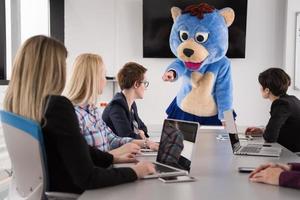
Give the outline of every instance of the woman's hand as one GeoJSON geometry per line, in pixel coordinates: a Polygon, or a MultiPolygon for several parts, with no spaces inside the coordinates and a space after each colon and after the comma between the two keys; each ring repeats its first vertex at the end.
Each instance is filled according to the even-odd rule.
{"type": "Polygon", "coordinates": [[[114,164],[123,163],[128,163],[137,162],[135,155],[136,154],[126,153],[128,154],[123,154],[118,156],[114,156],[114,160],[113,161],[114,164]]]}
{"type": "Polygon", "coordinates": [[[291,170],[291,166],[287,164],[283,164],[277,163],[279,164],[273,163],[268,163],[263,165],[262,165],[255,169],[249,176],[250,181],[257,182],[265,183],[274,185],[278,185],[279,183],[279,178],[280,174],[284,171],[289,171],[291,170]]]}
{"type": "Polygon", "coordinates": [[[251,173],[250,178],[249,176],[250,181],[255,182],[264,183],[274,185],[279,185],[279,178],[281,173],[285,170],[280,167],[267,167],[255,173],[251,173]]]}
{"type": "Polygon", "coordinates": [[[259,136],[261,136],[263,133],[264,132],[263,129],[256,127],[248,127],[245,132],[246,135],[259,136]]]}
{"type": "Polygon", "coordinates": [[[155,151],[158,151],[159,145],[159,144],[150,140],[149,139],[146,143],[148,148],[155,151]]]}
{"type": "Polygon", "coordinates": [[[138,178],[142,178],[147,175],[152,174],[156,173],[155,172],[155,168],[153,164],[147,161],[142,161],[138,163],[135,166],[131,167],[135,172],[137,174],[138,178]]]}
{"type": "Polygon", "coordinates": [[[138,145],[142,148],[148,148],[155,151],[158,151],[159,145],[158,143],[152,141],[147,138],[144,140],[133,140],[132,142],[138,145]]]}
{"type": "Polygon", "coordinates": [[[138,132],[138,134],[141,138],[142,139],[144,140],[148,138],[146,137],[144,131],[139,129],[138,132]]]}
{"type": "Polygon", "coordinates": [[[138,145],[134,143],[130,143],[132,142],[128,143],[127,143],[123,145],[116,149],[110,151],[109,153],[110,153],[115,156],[122,156],[122,155],[130,153],[131,154],[137,154],[140,150],[141,147],[138,145]]]}
{"type": "Polygon", "coordinates": [[[291,170],[291,166],[286,164],[274,163],[269,163],[261,165],[255,169],[251,174],[250,172],[249,178],[250,178],[261,171],[271,167],[276,168],[274,167],[280,168],[285,171],[289,171],[291,170]]]}

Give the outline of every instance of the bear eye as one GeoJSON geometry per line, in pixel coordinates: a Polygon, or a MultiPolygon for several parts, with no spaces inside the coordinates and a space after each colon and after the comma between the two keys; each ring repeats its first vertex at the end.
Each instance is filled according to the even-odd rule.
{"type": "Polygon", "coordinates": [[[208,37],[208,33],[202,32],[198,32],[197,34],[196,32],[195,39],[198,43],[203,43],[207,41],[208,37]]]}
{"type": "Polygon", "coordinates": [[[182,41],[182,42],[187,40],[189,36],[187,31],[185,31],[181,30],[179,33],[180,40],[182,41]]]}

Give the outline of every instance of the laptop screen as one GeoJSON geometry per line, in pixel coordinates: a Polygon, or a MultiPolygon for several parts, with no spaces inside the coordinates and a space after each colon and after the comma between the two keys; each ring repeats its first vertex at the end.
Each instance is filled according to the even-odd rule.
{"type": "Polygon", "coordinates": [[[240,148],[240,144],[238,134],[233,133],[229,133],[229,136],[231,144],[233,151],[234,152],[235,152],[240,148]]]}
{"type": "Polygon", "coordinates": [[[164,122],[161,137],[159,148],[156,161],[160,163],[168,165],[181,169],[189,171],[190,169],[192,153],[193,147],[195,143],[198,127],[198,123],[194,122],[185,121],[169,119],[166,119],[164,122]]]}
{"type": "Polygon", "coordinates": [[[233,111],[232,109],[230,110],[224,111],[224,119],[226,123],[226,124],[225,128],[228,133],[238,133],[237,128],[235,123],[234,114],[233,116],[233,111]]]}

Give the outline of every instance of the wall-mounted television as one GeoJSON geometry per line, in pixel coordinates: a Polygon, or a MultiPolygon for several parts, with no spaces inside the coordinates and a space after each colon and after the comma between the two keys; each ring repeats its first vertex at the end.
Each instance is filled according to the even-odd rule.
{"type": "Polygon", "coordinates": [[[233,23],[229,28],[229,47],[226,55],[230,58],[245,58],[246,32],[247,4],[247,0],[178,0],[143,0],[143,56],[147,58],[174,58],[169,46],[169,36],[170,32],[173,22],[170,11],[172,6],[176,6],[183,9],[187,6],[192,4],[207,3],[213,6],[218,9],[221,9],[227,7],[231,7],[235,12],[235,19],[233,23]]]}

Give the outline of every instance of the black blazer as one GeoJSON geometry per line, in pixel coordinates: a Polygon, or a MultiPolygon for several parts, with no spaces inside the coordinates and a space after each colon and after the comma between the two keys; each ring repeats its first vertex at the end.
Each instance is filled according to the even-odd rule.
{"type": "Polygon", "coordinates": [[[88,146],[80,131],[78,120],[73,105],[67,98],[60,96],[48,96],[44,119],[42,123],[42,128],[46,150],[49,182],[49,191],[54,191],[76,193],[81,193],[88,189],[94,189],[102,187],[115,185],[136,180],[138,178],[132,168],[109,168],[113,161],[113,156],[110,154],[88,146]]]}
{"type": "Polygon", "coordinates": [[[138,128],[144,131],[147,138],[148,137],[149,137],[147,133],[147,127],[139,117],[136,104],[134,101],[132,105],[130,112],[129,110],[126,98],[122,92],[116,94],[112,100],[104,110],[102,116],[102,118],[106,124],[110,127],[115,134],[121,137],[129,137],[139,139],[141,137],[134,132],[133,120],[135,120],[138,124],[138,128]]]}
{"type": "Polygon", "coordinates": [[[265,130],[263,135],[264,139],[268,142],[277,142],[291,151],[296,152],[300,152],[300,101],[294,96],[287,95],[283,95],[272,103],[270,112],[271,116],[265,130]]]}

